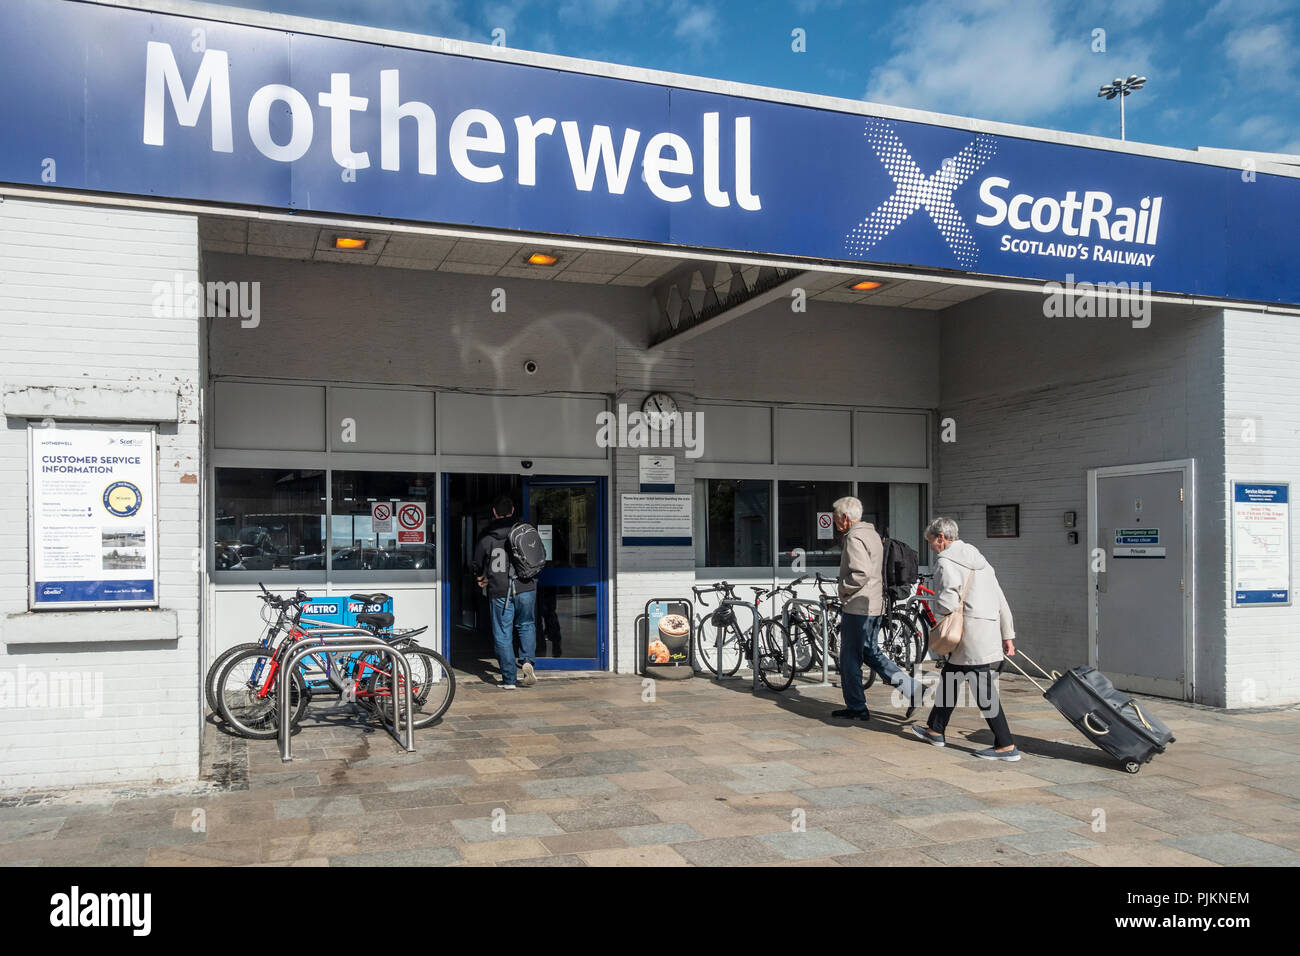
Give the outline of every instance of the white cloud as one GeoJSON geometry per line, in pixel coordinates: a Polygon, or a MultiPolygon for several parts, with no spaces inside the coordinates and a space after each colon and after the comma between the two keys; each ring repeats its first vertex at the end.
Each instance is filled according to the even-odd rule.
{"type": "Polygon", "coordinates": [[[1228,62],[1239,74],[1242,81],[1250,85],[1273,88],[1292,89],[1290,74],[1293,64],[1292,45],[1286,29],[1280,25],[1271,23],[1257,26],[1251,26],[1232,31],[1224,40],[1224,49],[1228,62]]]}
{"type": "Polygon", "coordinates": [[[865,95],[869,101],[1018,122],[1042,121],[1094,94],[1101,80],[1088,33],[1072,27],[1069,31],[1059,30],[1053,22],[1051,8],[1038,4],[1010,5],[992,0],[962,3],[951,0],[931,0],[902,14],[892,22],[897,34],[891,57],[871,73],[865,95]]]}
{"type": "Polygon", "coordinates": [[[696,47],[715,40],[718,28],[718,18],[715,10],[710,6],[695,4],[678,0],[674,0],[668,11],[669,15],[677,20],[673,33],[676,38],[686,40],[696,47]]]}

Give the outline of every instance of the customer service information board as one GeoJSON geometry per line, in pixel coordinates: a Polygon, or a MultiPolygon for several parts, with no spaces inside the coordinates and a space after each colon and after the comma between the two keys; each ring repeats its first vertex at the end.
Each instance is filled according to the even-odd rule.
{"type": "Polygon", "coordinates": [[[64,427],[54,424],[30,427],[30,494],[29,529],[32,608],[91,608],[157,605],[157,534],[155,446],[154,430],[147,427],[64,427]]]}

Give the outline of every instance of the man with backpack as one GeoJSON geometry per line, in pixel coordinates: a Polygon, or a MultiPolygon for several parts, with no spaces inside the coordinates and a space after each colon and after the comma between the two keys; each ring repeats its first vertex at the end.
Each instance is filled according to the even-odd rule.
{"type": "Polygon", "coordinates": [[[513,501],[507,496],[500,496],[493,504],[493,519],[476,545],[472,564],[480,587],[485,588],[489,603],[495,651],[502,672],[502,689],[516,689],[517,683],[527,686],[535,685],[536,617],[537,578],[545,564],[545,550],[539,534],[531,524],[516,521],[513,501]],[[514,632],[519,636],[520,656],[517,663],[514,648],[514,632]]]}

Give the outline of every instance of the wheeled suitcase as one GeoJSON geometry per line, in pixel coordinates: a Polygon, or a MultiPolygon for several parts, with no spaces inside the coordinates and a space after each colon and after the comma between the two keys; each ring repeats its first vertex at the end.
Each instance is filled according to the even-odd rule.
{"type": "Polygon", "coordinates": [[[1036,686],[1061,714],[1093,743],[1122,762],[1126,772],[1136,773],[1157,754],[1164,753],[1167,745],[1176,740],[1168,728],[1154,715],[1141,708],[1132,696],[1115,688],[1103,674],[1091,666],[1076,667],[1062,675],[1057,672],[1049,674],[1019,650],[1016,656],[1021,656],[1053,683],[1046,690],[1010,658],[1006,659],[1036,686]]]}

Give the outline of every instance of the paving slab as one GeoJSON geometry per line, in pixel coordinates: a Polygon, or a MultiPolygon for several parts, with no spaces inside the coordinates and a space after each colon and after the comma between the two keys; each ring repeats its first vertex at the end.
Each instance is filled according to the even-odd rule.
{"type": "Polygon", "coordinates": [[[406,754],[384,733],[353,723],[346,710],[313,704],[296,741],[294,763],[281,763],[275,742],[232,738],[215,722],[204,726],[202,779],[173,786],[127,785],[0,794],[0,865],[396,865],[644,866],[725,865],[905,866],[910,865],[1288,866],[1300,863],[1300,709],[1228,712],[1153,701],[1179,739],[1135,776],[1082,739],[1023,680],[1004,681],[1003,701],[1026,758],[1014,765],[977,761],[970,753],[987,744],[988,732],[975,714],[958,711],[945,749],[930,748],[908,738],[885,689],[871,689],[872,722],[848,725],[825,716],[841,703],[838,689],[801,681],[784,696],[705,681],[659,682],[654,702],[642,702],[639,677],[548,674],[528,694],[508,695],[466,673],[447,719],[417,734],[417,753],[406,754]]]}

